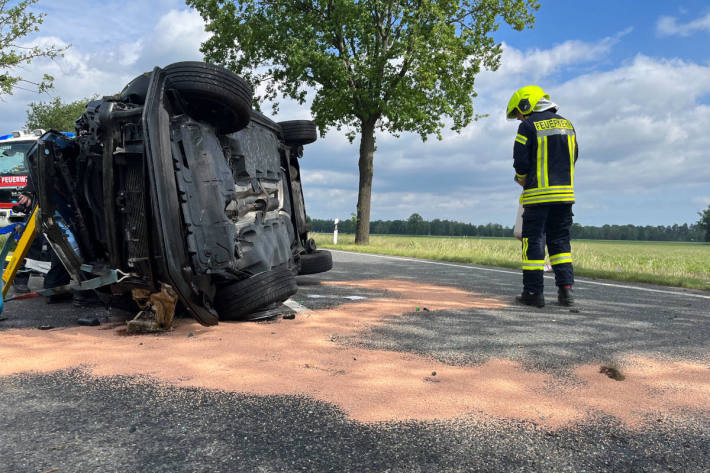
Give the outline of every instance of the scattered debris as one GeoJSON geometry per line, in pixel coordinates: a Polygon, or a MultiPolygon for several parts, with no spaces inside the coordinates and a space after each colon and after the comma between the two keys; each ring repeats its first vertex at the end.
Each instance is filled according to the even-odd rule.
{"type": "Polygon", "coordinates": [[[368,298],[366,297],[354,295],[352,296],[346,296],[343,298],[354,301],[359,300],[364,300],[368,298]]]}
{"type": "Polygon", "coordinates": [[[37,328],[40,330],[49,330],[55,328],[54,326],[50,325],[41,325],[37,328]]]}
{"type": "Polygon", "coordinates": [[[302,304],[291,299],[287,299],[287,300],[283,302],[283,305],[287,307],[296,313],[306,313],[309,309],[305,306],[302,305],[302,304]]]}
{"type": "Polygon", "coordinates": [[[420,309],[421,308],[417,307],[415,309],[416,312],[420,311],[420,309]]]}
{"type": "Polygon", "coordinates": [[[115,322],[113,323],[109,323],[102,326],[99,330],[113,330],[124,325],[124,323],[115,322]]]}
{"type": "Polygon", "coordinates": [[[295,319],[295,313],[290,313],[292,314],[284,314],[282,318],[287,320],[291,320],[295,319]]]}
{"type": "Polygon", "coordinates": [[[426,377],[425,376],[424,381],[429,382],[435,383],[439,383],[440,381],[439,379],[435,379],[430,377],[426,377]]]}
{"type": "Polygon", "coordinates": [[[421,309],[424,311],[428,312],[431,311],[427,308],[425,307],[421,309]]]}
{"type": "Polygon", "coordinates": [[[625,377],[617,368],[609,366],[601,366],[599,373],[607,375],[608,377],[617,381],[624,381],[625,377]]]}
{"type": "Polygon", "coordinates": [[[436,371],[432,371],[431,375],[434,376],[436,376],[437,372],[436,374],[436,371]]]}
{"type": "Polygon", "coordinates": [[[132,333],[145,332],[145,333],[166,331],[171,329],[178,297],[173,288],[169,284],[162,283],[161,291],[152,293],[144,289],[132,289],[132,295],[134,300],[138,305],[141,310],[134,319],[130,320],[127,324],[127,332],[132,333]]]}
{"type": "Polygon", "coordinates": [[[295,310],[286,303],[274,303],[267,306],[261,310],[248,314],[245,318],[241,319],[244,321],[267,322],[273,322],[277,317],[295,314],[295,310]]]}
{"type": "Polygon", "coordinates": [[[7,320],[7,317],[0,317],[0,322],[3,321],[7,320]]]}
{"type": "Polygon", "coordinates": [[[94,318],[81,318],[77,319],[77,321],[78,325],[85,326],[99,326],[100,322],[98,318],[92,317],[94,318]]]}
{"type": "Polygon", "coordinates": [[[194,337],[194,333],[190,332],[188,335],[188,338],[194,337]]]}
{"type": "Polygon", "coordinates": [[[29,292],[31,293],[21,294],[17,294],[4,300],[6,301],[4,302],[19,300],[29,299],[41,297],[41,295],[36,292],[29,292]]]}
{"type": "Polygon", "coordinates": [[[569,312],[574,313],[579,313],[580,311],[580,310],[576,308],[573,308],[569,310],[569,312]]]}

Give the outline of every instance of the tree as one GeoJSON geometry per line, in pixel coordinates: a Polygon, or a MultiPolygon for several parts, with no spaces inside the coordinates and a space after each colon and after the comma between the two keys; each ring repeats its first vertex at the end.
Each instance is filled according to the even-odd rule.
{"type": "Polygon", "coordinates": [[[308,89],[314,92],[311,112],[323,136],[329,127],[347,128],[351,142],[358,131],[360,138],[356,244],[369,243],[370,210],[376,130],[397,134],[405,131],[417,133],[424,139],[433,134],[440,138],[445,118],[449,119],[453,130],[459,131],[473,120],[474,78],[482,68],[497,70],[502,50],[490,35],[498,26],[499,17],[518,31],[534,23],[533,13],[539,6],[536,0],[187,0],[188,4],[199,11],[212,35],[201,47],[207,60],[222,64],[243,76],[264,93],[254,101],[289,96],[304,104],[308,89]]]}
{"type": "Polygon", "coordinates": [[[39,27],[46,15],[41,13],[36,14],[28,10],[38,0],[22,0],[14,4],[9,0],[0,0],[0,95],[11,94],[20,82],[26,82],[36,87],[40,93],[52,87],[53,77],[47,74],[43,74],[43,79],[38,83],[27,80],[18,75],[13,75],[11,71],[22,68],[22,66],[31,63],[35,58],[42,57],[53,59],[60,55],[67,48],[59,48],[53,45],[46,47],[35,46],[31,47],[21,46],[18,41],[30,34],[39,31],[39,27]]]}
{"type": "Polygon", "coordinates": [[[91,99],[87,98],[78,100],[73,102],[64,103],[58,97],[50,102],[31,102],[26,112],[27,116],[27,120],[25,126],[26,129],[35,129],[39,128],[47,130],[52,129],[59,131],[73,131],[75,128],[74,123],[81,115],[84,111],[87,104],[91,99]]]}
{"type": "Polygon", "coordinates": [[[697,224],[699,227],[705,231],[704,240],[706,242],[710,242],[710,204],[707,209],[701,212],[698,212],[698,215],[701,217],[697,224]]]}

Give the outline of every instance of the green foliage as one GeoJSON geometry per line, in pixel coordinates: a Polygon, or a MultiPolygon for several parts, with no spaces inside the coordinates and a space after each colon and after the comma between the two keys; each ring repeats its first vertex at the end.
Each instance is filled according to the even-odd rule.
{"type": "Polygon", "coordinates": [[[290,97],[305,104],[308,91],[314,91],[311,112],[322,136],[330,127],[345,128],[350,141],[360,132],[357,242],[366,244],[368,240],[376,130],[391,133],[411,132],[419,134],[424,141],[433,134],[440,138],[447,119],[453,130],[460,131],[474,119],[474,77],[483,69],[498,69],[502,50],[490,34],[498,29],[500,19],[519,31],[534,24],[533,13],[539,6],[536,0],[187,0],[187,4],[198,10],[212,35],[201,47],[207,60],[224,65],[247,79],[261,94],[253,97],[256,108],[263,99],[274,101],[274,113],[278,110],[277,96],[290,97]]]}
{"type": "Polygon", "coordinates": [[[408,219],[408,224],[412,225],[416,225],[425,221],[423,218],[420,214],[416,213],[412,213],[408,219]]]}
{"type": "Polygon", "coordinates": [[[87,104],[92,99],[88,98],[82,99],[72,102],[64,103],[58,97],[49,102],[31,102],[26,112],[27,118],[25,128],[30,130],[39,128],[47,130],[52,129],[59,131],[74,131],[75,127],[74,123],[84,111],[87,104]]]}
{"type": "Polygon", "coordinates": [[[29,10],[38,0],[22,0],[18,2],[12,2],[8,0],[0,0],[0,97],[4,94],[12,94],[13,90],[22,82],[34,85],[39,92],[43,92],[52,87],[53,77],[47,74],[43,74],[43,79],[38,83],[28,81],[18,75],[14,75],[11,71],[19,69],[32,62],[35,58],[42,57],[53,59],[60,55],[67,48],[59,48],[53,45],[46,47],[35,46],[31,47],[21,46],[18,41],[30,34],[39,31],[39,26],[43,21],[45,14],[37,14],[29,10]]]}
{"type": "Polygon", "coordinates": [[[225,65],[263,90],[263,95],[255,97],[255,104],[264,99],[274,100],[280,95],[305,103],[307,87],[315,91],[311,110],[322,134],[331,126],[359,128],[366,122],[376,123],[376,128],[393,133],[407,131],[419,133],[423,139],[432,134],[439,136],[444,117],[451,117],[453,130],[460,130],[473,120],[474,77],[484,68],[494,70],[499,66],[501,46],[489,35],[498,28],[500,18],[518,31],[534,23],[533,11],[539,7],[536,0],[279,0],[265,2],[260,0],[187,0],[187,4],[198,10],[212,35],[201,47],[207,60],[225,65]]]}
{"type": "Polygon", "coordinates": [[[701,228],[705,231],[704,238],[704,242],[710,242],[710,204],[707,209],[701,212],[698,212],[698,215],[701,217],[697,224],[701,228]]]}

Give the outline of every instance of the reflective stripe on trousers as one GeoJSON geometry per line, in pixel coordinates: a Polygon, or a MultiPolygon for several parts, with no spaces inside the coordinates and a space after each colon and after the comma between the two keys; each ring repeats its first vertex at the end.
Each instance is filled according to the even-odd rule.
{"type": "Polygon", "coordinates": [[[570,240],[570,232],[573,214],[571,204],[551,204],[525,207],[523,215],[522,244],[522,257],[523,283],[525,291],[539,293],[543,291],[543,281],[545,245],[550,255],[550,262],[555,273],[556,285],[572,285],[574,280],[570,240]]]}

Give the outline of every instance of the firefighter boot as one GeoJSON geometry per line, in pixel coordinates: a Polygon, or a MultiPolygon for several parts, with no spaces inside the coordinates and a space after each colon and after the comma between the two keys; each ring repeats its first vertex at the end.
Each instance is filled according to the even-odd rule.
{"type": "Polygon", "coordinates": [[[574,305],[574,295],[571,286],[567,285],[563,286],[558,286],[558,301],[561,306],[570,306],[574,305]]]}
{"type": "Polygon", "coordinates": [[[542,293],[538,293],[523,291],[521,295],[516,297],[516,301],[521,304],[533,306],[541,309],[545,305],[544,296],[542,293]]]}

